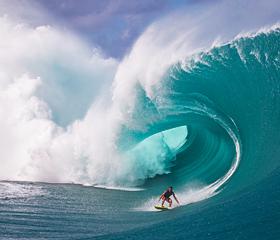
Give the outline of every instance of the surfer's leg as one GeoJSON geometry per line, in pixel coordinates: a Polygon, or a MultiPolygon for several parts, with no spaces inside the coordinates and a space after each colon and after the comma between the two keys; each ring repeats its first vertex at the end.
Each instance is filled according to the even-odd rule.
{"type": "Polygon", "coordinates": [[[168,199],[169,205],[170,208],[172,205],[172,199],[170,198],[168,199]]]}
{"type": "Polygon", "coordinates": [[[164,196],[162,199],[163,200],[162,203],[162,208],[164,205],[164,203],[166,199],[165,198],[164,196]]]}

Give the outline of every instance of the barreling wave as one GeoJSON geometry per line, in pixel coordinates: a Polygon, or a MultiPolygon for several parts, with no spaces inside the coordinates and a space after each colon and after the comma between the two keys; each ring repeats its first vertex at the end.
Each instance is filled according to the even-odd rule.
{"type": "MultiPolygon", "coordinates": [[[[271,97],[276,102],[280,102],[275,92],[279,85],[279,47],[277,43],[280,38],[280,30],[277,24],[270,28],[261,30],[257,33],[241,36],[225,44],[214,47],[208,51],[201,52],[171,67],[164,76],[160,85],[165,87],[159,101],[156,96],[148,105],[146,96],[137,102],[138,108],[142,109],[139,115],[136,115],[134,121],[144,121],[141,116],[144,112],[148,112],[152,119],[158,119],[148,126],[149,131],[142,133],[142,146],[146,138],[150,139],[149,134],[156,134],[163,133],[169,129],[178,137],[179,126],[187,126],[188,133],[182,136],[180,148],[169,148],[171,154],[164,154],[165,163],[169,168],[168,175],[156,177],[146,182],[148,188],[171,184],[180,190],[180,196],[185,204],[214,196],[234,174],[238,171],[240,179],[235,178],[234,182],[236,189],[261,177],[261,169],[254,168],[256,176],[250,180],[246,176],[251,170],[242,168],[249,164],[253,164],[259,157],[250,149],[255,149],[254,142],[259,140],[256,136],[259,132],[258,124],[270,125],[271,118],[262,111],[273,113],[271,106],[271,97]],[[247,130],[253,126],[256,127],[253,137],[247,130]],[[238,168],[242,158],[246,161],[240,169],[238,168]],[[245,150],[241,151],[243,139],[245,143],[245,150]],[[236,183],[245,179],[247,180],[240,184],[236,183]],[[249,138],[251,143],[247,144],[249,138]]],[[[145,149],[148,162],[150,157],[149,150],[145,149]]],[[[143,208],[150,207],[152,203],[148,201],[143,208]]],[[[146,161],[143,157],[137,161],[146,161]]],[[[160,156],[165,151],[158,151],[160,156]]],[[[164,145],[169,141],[164,139],[164,145]]],[[[270,147],[276,147],[272,142],[270,147]]],[[[271,140],[267,137],[265,141],[271,140]]]]}
{"type": "Polygon", "coordinates": [[[206,14],[221,15],[210,23],[197,16],[204,16],[205,12],[189,15],[178,20],[176,28],[168,28],[168,18],[151,25],[136,42],[131,51],[121,62],[111,59],[107,59],[97,54],[90,55],[87,47],[70,34],[66,35],[51,27],[39,27],[32,29],[24,25],[18,25],[6,18],[0,19],[1,29],[6,50],[12,52],[8,59],[1,58],[0,112],[1,116],[0,121],[5,138],[0,141],[4,167],[0,171],[0,179],[5,180],[20,180],[54,182],[67,182],[123,189],[144,189],[155,190],[160,186],[172,184],[182,195],[186,195],[185,203],[190,202],[188,191],[195,189],[200,200],[216,194],[227,184],[233,186],[235,191],[262,178],[279,166],[275,158],[279,151],[277,146],[278,136],[275,130],[278,126],[280,105],[279,96],[279,43],[280,37],[278,24],[261,29],[267,19],[253,27],[251,22],[245,24],[247,29],[254,29],[253,33],[242,35],[240,25],[232,29],[220,28],[221,42],[217,32],[213,30],[206,34],[204,29],[216,28],[225,17],[218,6],[213,6],[206,14]],[[71,60],[79,54],[79,64],[74,67],[71,60]],[[73,97],[78,86],[81,90],[80,96],[73,97]],[[79,107],[79,98],[83,99],[83,111],[79,107]],[[60,121],[64,114],[68,121],[60,121]],[[57,49],[62,42],[68,43],[57,49]],[[110,84],[112,92],[106,91],[110,84]],[[100,84],[100,79],[104,79],[105,84],[100,84]],[[16,46],[18,51],[12,51],[16,46]],[[263,165],[263,159],[268,163],[263,165]],[[95,89],[94,93],[88,89],[95,89]]]}

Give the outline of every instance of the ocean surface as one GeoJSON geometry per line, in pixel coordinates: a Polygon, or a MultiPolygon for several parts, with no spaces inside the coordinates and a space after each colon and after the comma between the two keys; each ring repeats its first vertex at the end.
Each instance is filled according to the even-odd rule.
{"type": "MultiPolygon", "coordinates": [[[[66,35],[51,27],[41,27],[34,29],[24,25],[18,25],[6,18],[0,19],[0,34],[4,37],[5,49],[0,49],[7,58],[0,58],[0,122],[2,134],[0,141],[1,162],[0,177],[0,239],[202,239],[259,239],[272,240],[280,239],[280,127],[280,38],[279,15],[273,13],[268,21],[267,15],[256,18],[253,12],[249,22],[247,16],[229,28],[221,28],[220,24],[231,22],[231,15],[227,18],[223,15],[215,20],[211,32],[208,27],[209,21],[193,17],[189,23],[193,28],[181,28],[186,22],[185,15],[178,23],[179,27],[163,30],[162,26],[168,26],[169,18],[151,25],[136,42],[129,54],[122,61],[87,55],[88,48],[71,35],[66,35]],[[171,184],[181,204],[174,203],[171,210],[159,211],[154,208],[161,193],[171,184]],[[103,79],[102,83],[93,83],[91,79],[103,79]],[[77,64],[70,63],[75,57],[77,64]]],[[[206,10],[216,17],[216,10],[206,10]]]]}
{"type": "Polygon", "coordinates": [[[148,193],[140,194],[136,192],[126,192],[92,188],[68,184],[56,184],[1,182],[1,193],[5,192],[5,197],[1,196],[0,215],[1,213],[0,226],[1,239],[272,239],[278,239],[280,234],[279,225],[279,196],[280,192],[278,182],[280,175],[278,170],[264,180],[230,196],[219,195],[208,200],[162,212],[144,211],[134,210],[149,197],[148,193]]]}

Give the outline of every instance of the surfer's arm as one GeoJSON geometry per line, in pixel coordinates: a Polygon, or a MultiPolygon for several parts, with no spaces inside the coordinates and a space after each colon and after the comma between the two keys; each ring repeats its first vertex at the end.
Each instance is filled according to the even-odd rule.
{"type": "Polygon", "coordinates": [[[173,195],[173,196],[177,203],[180,204],[174,192],[173,195]]]}

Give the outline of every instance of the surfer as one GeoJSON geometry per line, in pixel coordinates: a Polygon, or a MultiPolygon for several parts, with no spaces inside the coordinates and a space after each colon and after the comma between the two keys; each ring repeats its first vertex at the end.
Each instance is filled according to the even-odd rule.
{"type": "Polygon", "coordinates": [[[173,195],[174,198],[179,205],[179,202],[174,192],[173,193],[173,188],[171,185],[167,190],[163,192],[159,199],[159,202],[162,198],[162,207],[164,207],[164,204],[166,200],[169,204],[169,207],[173,206],[172,205],[172,199],[170,197],[173,195]]]}

